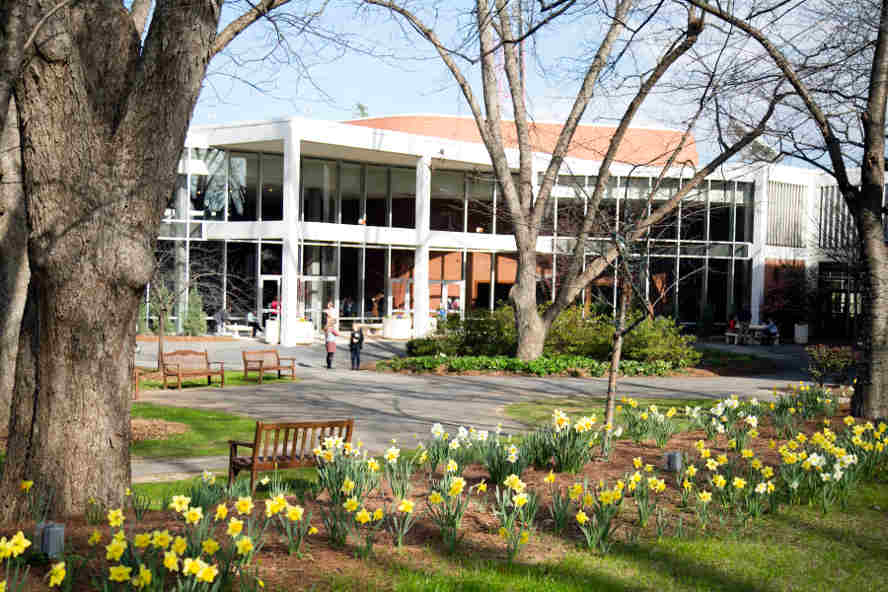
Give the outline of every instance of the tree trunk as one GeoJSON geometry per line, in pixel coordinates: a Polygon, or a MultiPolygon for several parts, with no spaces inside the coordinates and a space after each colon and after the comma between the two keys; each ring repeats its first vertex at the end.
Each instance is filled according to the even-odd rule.
{"type": "Polygon", "coordinates": [[[158,329],[157,334],[158,338],[157,355],[157,370],[162,372],[163,368],[162,366],[165,343],[165,326],[167,318],[167,310],[162,306],[157,307],[158,313],[158,329]]]}
{"type": "MultiPolygon", "coordinates": [[[[858,226],[862,231],[863,251],[863,308],[864,316],[862,329],[864,349],[858,380],[852,400],[851,412],[854,416],[872,418],[888,418],[888,252],[884,240],[884,232],[879,208],[863,212],[858,226]]],[[[878,203],[881,207],[881,195],[879,191],[878,203]]]]}
{"type": "Polygon", "coordinates": [[[27,293],[30,274],[27,245],[28,237],[28,225],[23,184],[21,177],[21,153],[19,127],[16,104],[13,98],[9,103],[6,127],[0,135],[0,437],[7,434],[14,381],[19,334],[27,293]]]}
{"type": "MultiPolygon", "coordinates": [[[[175,169],[218,26],[219,6],[216,2],[200,1],[182,4],[159,3],[143,46],[130,14],[121,3],[77,2],[58,12],[36,37],[36,51],[15,87],[22,141],[21,155],[28,224],[28,254],[31,273],[19,339],[7,450],[0,489],[0,523],[23,516],[26,498],[19,490],[20,479],[34,479],[34,491],[54,491],[53,515],[82,513],[90,496],[113,507],[120,505],[130,480],[130,411],[135,322],[140,297],[153,271],[157,232],[164,208],[175,185],[175,169]]],[[[46,10],[49,2],[28,4],[35,11],[46,10]]]]}
{"type": "MultiPolygon", "coordinates": [[[[617,387],[617,375],[618,375],[625,329],[625,321],[626,313],[631,296],[631,286],[627,284],[631,281],[627,278],[620,282],[622,285],[622,289],[619,314],[614,335],[614,340],[609,377],[606,405],[606,412],[605,423],[613,426],[615,419],[615,406],[617,387]]],[[[610,437],[609,433],[604,437],[610,437]]]]}
{"type": "Polygon", "coordinates": [[[522,360],[533,360],[542,355],[548,326],[539,313],[536,298],[536,250],[530,253],[520,250],[516,282],[510,290],[510,298],[514,307],[518,341],[516,356],[522,360]]]}

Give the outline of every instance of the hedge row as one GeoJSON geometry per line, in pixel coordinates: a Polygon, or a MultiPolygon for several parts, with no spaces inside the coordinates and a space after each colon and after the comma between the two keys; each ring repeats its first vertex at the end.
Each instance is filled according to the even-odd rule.
{"type": "MultiPolygon", "coordinates": [[[[541,376],[567,374],[580,374],[603,377],[608,371],[610,363],[581,356],[562,355],[558,356],[543,356],[531,361],[527,361],[505,356],[475,356],[453,357],[439,355],[401,358],[377,362],[377,368],[381,370],[428,372],[442,370],[449,372],[482,371],[502,371],[541,376]]],[[[620,373],[626,376],[663,376],[676,369],[670,361],[661,361],[643,362],[626,360],[620,363],[620,373]]]]}

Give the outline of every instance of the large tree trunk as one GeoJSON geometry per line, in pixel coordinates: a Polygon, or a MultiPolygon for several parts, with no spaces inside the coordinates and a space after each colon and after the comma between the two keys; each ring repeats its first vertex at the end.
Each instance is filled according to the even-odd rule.
{"type": "Polygon", "coordinates": [[[536,269],[537,265],[535,249],[532,253],[522,249],[519,253],[519,258],[516,282],[510,290],[510,298],[513,303],[518,337],[517,358],[524,360],[530,360],[535,359],[542,355],[548,327],[538,311],[536,296],[536,269]]]}
{"type": "Polygon", "coordinates": [[[21,175],[21,154],[19,124],[15,101],[10,99],[6,126],[0,136],[0,438],[7,434],[14,381],[19,334],[26,298],[30,274],[27,249],[28,227],[24,190],[21,175]]]}
{"type": "MultiPolygon", "coordinates": [[[[218,24],[218,5],[210,0],[185,3],[159,2],[143,47],[127,10],[119,3],[80,1],[60,11],[41,30],[36,49],[15,89],[21,121],[23,174],[30,234],[28,242],[31,275],[20,335],[6,459],[0,489],[0,523],[22,516],[26,498],[17,490],[21,478],[34,479],[34,489],[54,491],[53,514],[61,516],[82,512],[90,496],[112,506],[120,505],[130,480],[130,383],[138,302],[154,268],[154,247],[163,209],[174,187],[176,166],[218,24]]],[[[46,11],[55,1],[31,4],[31,9],[46,11]]]]}

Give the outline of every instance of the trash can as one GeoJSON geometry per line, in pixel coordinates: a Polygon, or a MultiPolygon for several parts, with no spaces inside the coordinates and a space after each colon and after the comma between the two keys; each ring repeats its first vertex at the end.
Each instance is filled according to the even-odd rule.
{"type": "Polygon", "coordinates": [[[794,329],[794,340],[796,344],[807,344],[809,336],[809,324],[795,324],[794,329]]]}

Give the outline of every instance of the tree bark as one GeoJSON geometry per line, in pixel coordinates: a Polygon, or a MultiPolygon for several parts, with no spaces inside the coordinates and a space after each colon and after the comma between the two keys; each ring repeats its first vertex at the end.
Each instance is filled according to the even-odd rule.
{"type": "MultiPolygon", "coordinates": [[[[36,41],[34,54],[15,87],[21,122],[23,175],[29,232],[28,251],[31,274],[19,340],[7,452],[0,488],[0,523],[22,517],[26,502],[18,487],[22,478],[34,479],[34,489],[54,492],[53,513],[59,517],[82,512],[90,496],[113,507],[121,504],[130,481],[130,394],[135,326],[139,300],[153,270],[157,230],[166,203],[175,185],[175,170],[218,26],[219,6],[214,0],[198,0],[188,3],[159,0],[143,47],[130,15],[121,4],[85,0],[63,9],[47,21],[36,41]]],[[[30,9],[49,11],[51,2],[33,2],[30,9]]]]}
{"type": "Polygon", "coordinates": [[[536,298],[537,281],[536,274],[537,261],[535,251],[529,252],[525,249],[519,249],[519,257],[516,282],[510,290],[510,298],[513,304],[518,338],[518,345],[516,356],[522,360],[533,360],[542,355],[548,326],[539,313],[536,298]]]}
{"type": "MultiPolygon", "coordinates": [[[[621,290],[620,307],[614,335],[614,341],[610,367],[606,403],[606,412],[605,423],[613,426],[615,419],[615,404],[617,389],[617,376],[619,371],[625,327],[625,319],[627,310],[631,297],[631,278],[624,277],[621,282],[621,290]]],[[[611,433],[606,433],[604,438],[609,438],[611,433]]]]}
{"type": "Polygon", "coordinates": [[[14,382],[19,333],[30,275],[27,244],[28,238],[28,224],[22,179],[19,122],[15,101],[11,98],[6,119],[7,124],[0,135],[0,436],[7,435],[14,382]]]}

